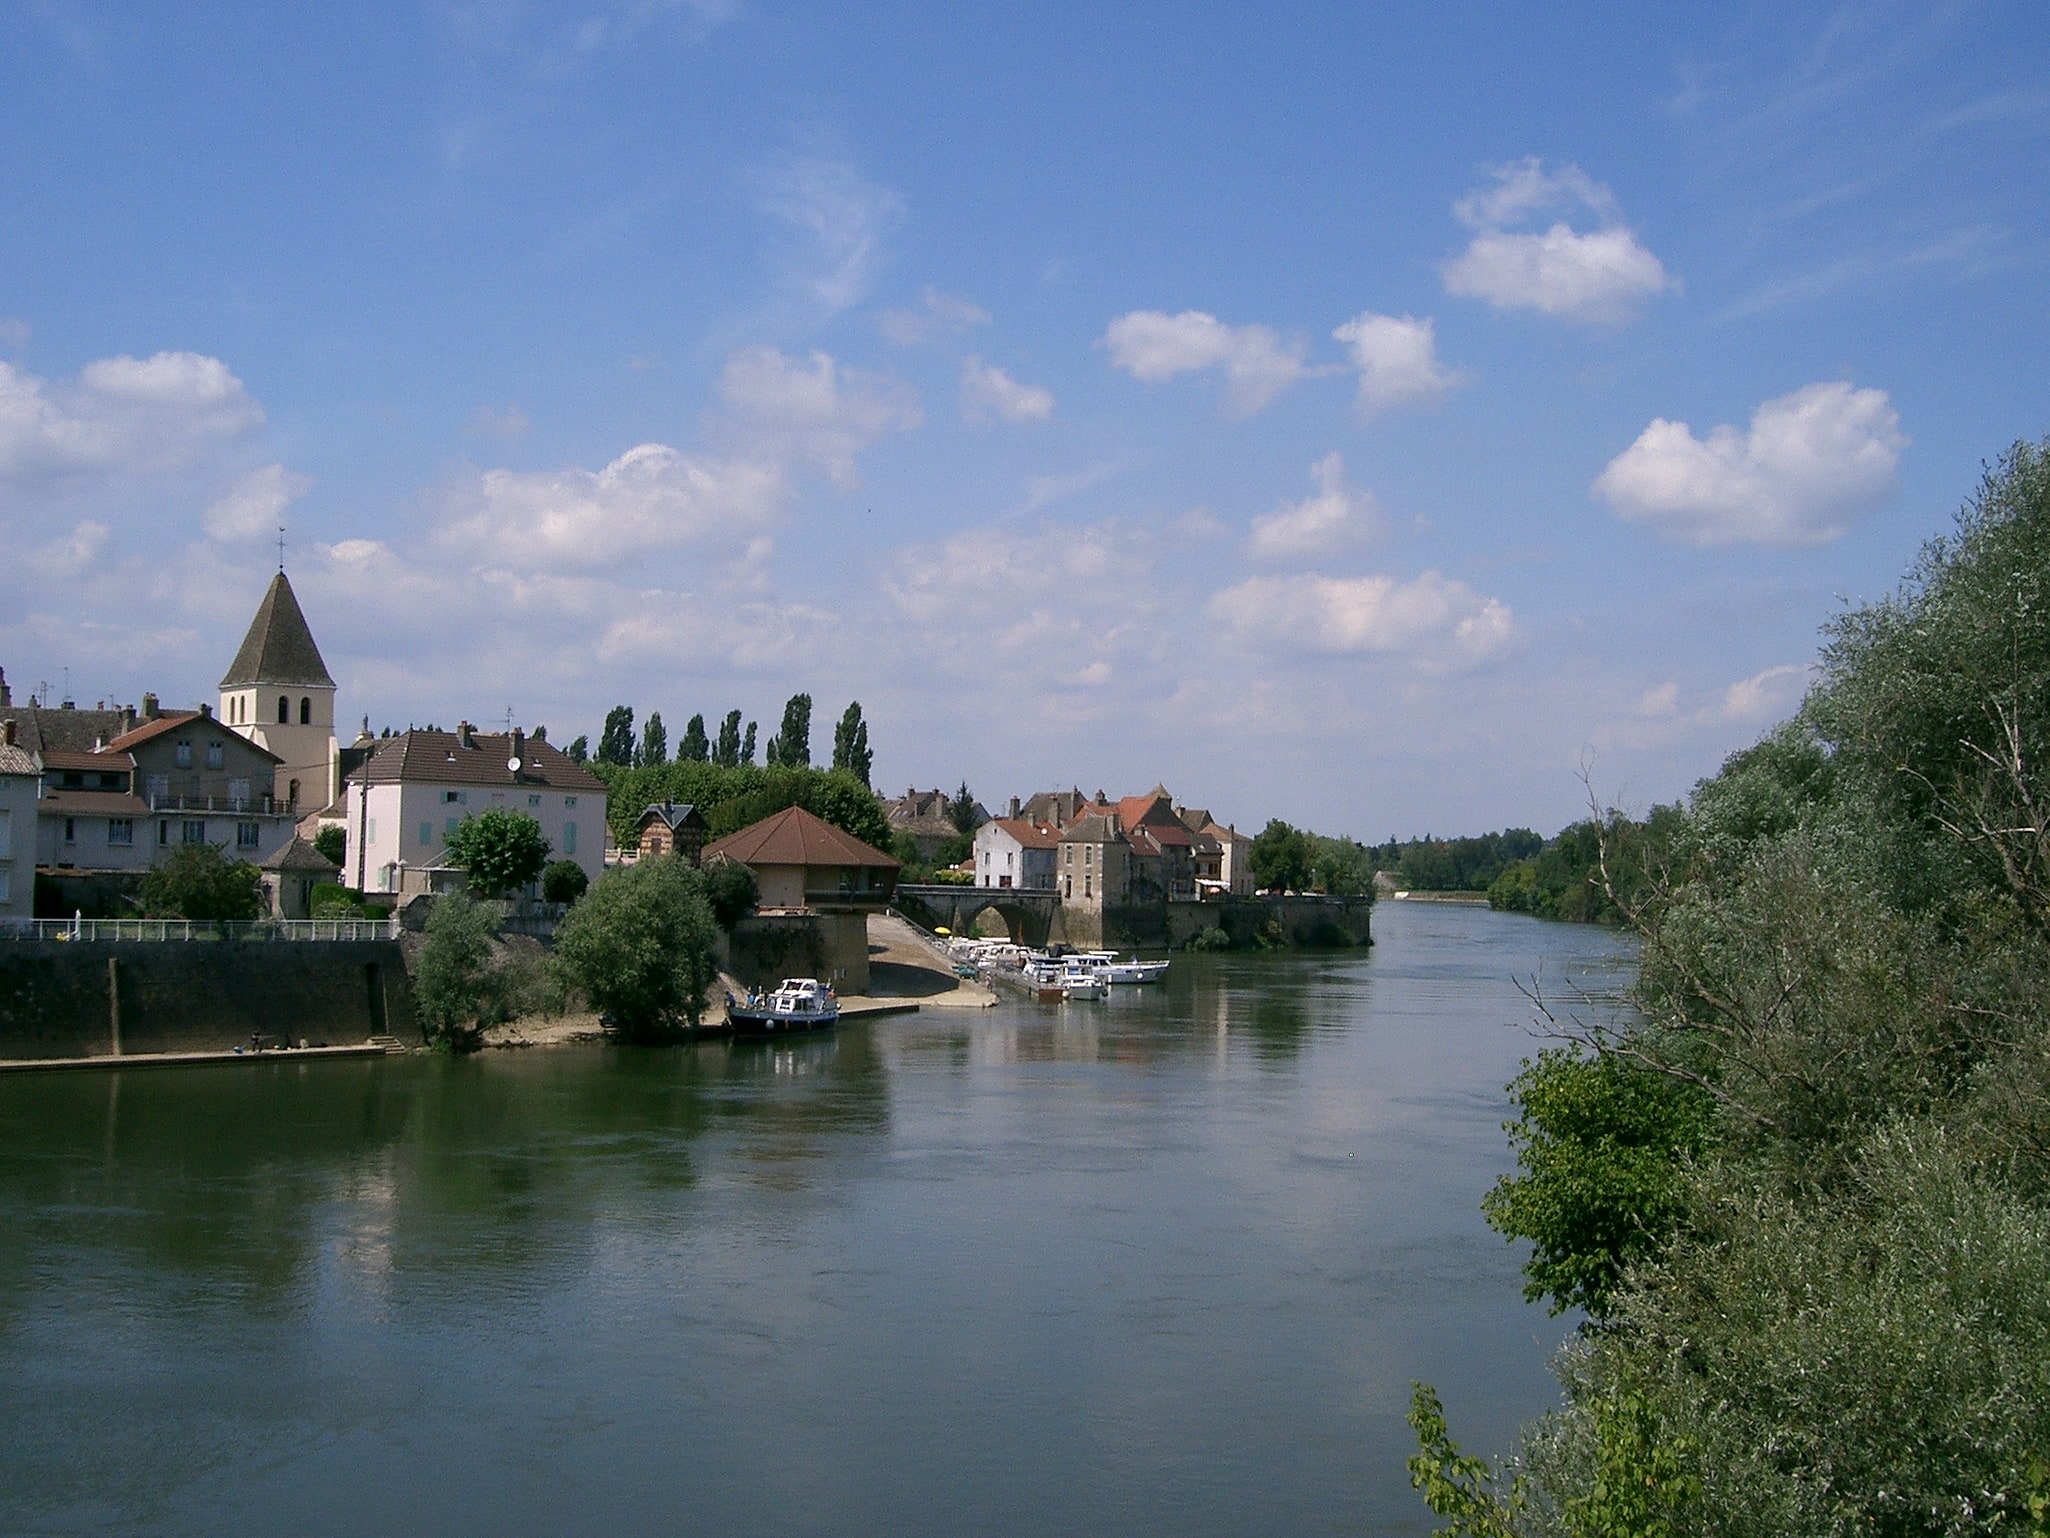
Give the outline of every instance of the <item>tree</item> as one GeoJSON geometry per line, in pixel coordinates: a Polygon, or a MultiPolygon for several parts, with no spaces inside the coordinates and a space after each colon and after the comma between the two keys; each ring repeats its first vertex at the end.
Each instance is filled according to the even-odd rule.
{"type": "Polygon", "coordinates": [[[742,765],[752,765],[755,760],[757,733],[757,723],[751,720],[747,724],[740,748],[738,762],[742,765]]]}
{"type": "Polygon", "coordinates": [[[315,850],[340,867],[346,864],[346,828],[330,825],[319,828],[312,842],[315,850]]]}
{"type": "Polygon", "coordinates": [[[650,712],[644,724],[636,761],[642,767],[658,766],[667,762],[667,742],[666,731],[660,712],[650,712]]]}
{"type": "Polygon", "coordinates": [[[628,1041],[655,1042],[673,1039],[701,1022],[707,993],[716,974],[716,924],[707,898],[705,874],[681,860],[660,858],[608,871],[570,912],[556,931],[553,960],[563,980],[584,993],[614,1034],[628,1041]]]}
{"type": "Polygon", "coordinates": [[[757,879],[751,867],[737,861],[725,860],[719,862],[705,872],[706,897],[715,921],[721,929],[730,933],[736,924],[755,908],[759,895],[757,879]]]}
{"type": "Polygon", "coordinates": [[[543,900],[552,903],[571,904],[583,896],[589,885],[588,876],[575,860],[564,859],[549,863],[541,873],[541,892],[543,900]]]}
{"type": "Polygon", "coordinates": [[[496,1023],[495,990],[488,986],[495,922],[490,909],[460,892],[437,897],[429,914],[415,971],[414,992],[424,1036],[436,1050],[461,1052],[477,1050],[486,1024],[496,1023]]]}
{"type": "Polygon", "coordinates": [[[447,857],[467,870],[472,888],[490,897],[526,887],[540,875],[551,849],[536,820],[522,812],[494,808],[460,822],[446,839],[447,857]]]}
{"type": "Polygon", "coordinates": [[[138,894],[145,915],[211,922],[253,920],[259,915],[262,897],[261,879],[256,867],[246,861],[230,860],[221,847],[205,843],[180,844],[143,877],[138,894]]]}
{"type": "Polygon", "coordinates": [[[741,710],[733,709],[725,716],[720,726],[716,743],[711,756],[712,764],[729,769],[738,767],[741,762],[741,710]]]}
{"type": "Polygon", "coordinates": [[[598,762],[630,768],[634,759],[633,708],[622,704],[608,711],[596,755],[598,762]]]}
{"type": "Polygon", "coordinates": [[[959,835],[970,838],[984,821],[973,794],[964,778],[948,805],[947,816],[959,835]]]}
{"type": "Polygon", "coordinates": [[[570,742],[565,750],[566,754],[572,761],[581,765],[587,762],[589,757],[589,749],[588,736],[580,734],[570,742]]]}
{"type": "Polygon", "coordinates": [[[691,715],[678,748],[677,762],[702,763],[709,761],[710,753],[704,716],[700,713],[691,715]]]}
{"type": "Polygon", "coordinates": [[[780,764],[795,767],[809,767],[811,763],[809,740],[812,699],[808,692],[792,695],[786,703],[779,732],[769,740],[765,754],[765,762],[770,765],[780,764]]]}
{"type": "Polygon", "coordinates": [[[871,785],[872,755],[867,724],[863,718],[859,701],[853,701],[847,708],[836,728],[832,768],[851,772],[865,785],[871,785]]]}
{"type": "Polygon", "coordinates": [[[1252,841],[1249,851],[1249,862],[1256,884],[1263,889],[1302,891],[1308,889],[1313,874],[1316,852],[1310,836],[1279,819],[1272,819],[1252,841]]]}

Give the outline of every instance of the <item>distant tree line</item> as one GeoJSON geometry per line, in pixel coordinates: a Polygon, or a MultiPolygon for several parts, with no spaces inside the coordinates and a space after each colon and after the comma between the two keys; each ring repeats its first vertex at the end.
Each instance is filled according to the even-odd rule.
{"type": "Polygon", "coordinates": [[[1528,828],[1513,828],[1477,836],[1442,838],[1427,835],[1400,843],[1392,837],[1383,844],[1368,847],[1366,852],[1373,872],[1388,872],[1398,888],[1423,891],[1482,892],[1511,865],[1537,856],[1545,842],[1528,828]]]}
{"type": "MultiPolygon", "coordinates": [[[[580,735],[567,747],[570,758],[618,769],[655,768],[670,763],[667,728],[659,711],[649,712],[636,739],[634,707],[622,703],[608,711],[595,754],[588,752],[588,739],[580,735]]],[[[756,721],[743,721],[743,712],[730,709],[712,735],[702,714],[690,716],[678,745],[675,762],[733,769],[755,765],[758,728],[756,721]]],[[[762,758],[765,766],[812,768],[810,741],[813,703],[810,693],[798,693],[786,700],[779,730],[767,741],[762,758]]],[[[873,754],[859,701],[851,702],[835,727],[831,768],[852,775],[865,787],[871,783],[873,754]]]]}

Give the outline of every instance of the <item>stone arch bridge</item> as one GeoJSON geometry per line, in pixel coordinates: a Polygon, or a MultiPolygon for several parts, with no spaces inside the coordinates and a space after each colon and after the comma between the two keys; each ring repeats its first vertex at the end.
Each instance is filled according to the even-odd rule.
{"type": "Polygon", "coordinates": [[[932,929],[945,928],[953,935],[973,935],[976,919],[986,911],[994,911],[1003,920],[1013,943],[1041,948],[1050,941],[1059,909],[1058,893],[1050,889],[999,888],[945,884],[898,884],[895,903],[912,918],[932,929]]]}

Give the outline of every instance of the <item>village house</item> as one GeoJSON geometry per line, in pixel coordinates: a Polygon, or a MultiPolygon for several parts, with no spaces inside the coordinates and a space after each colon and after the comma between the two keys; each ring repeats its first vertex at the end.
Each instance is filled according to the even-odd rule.
{"type": "Polygon", "coordinates": [[[443,886],[422,873],[448,870],[445,841],[464,819],[494,809],[526,814],[538,822],[555,858],[574,861],[594,883],[602,873],[606,812],[605,782],[547,742],[544,732],[481,733],[465,720],[455,732],[413,730],[377,741],[347,785],[347,884],[362,892],[399,893],[443,886]]]}
{"type": "MultiPolygon", "coordinates": [[[[911,787],[902,798],[882,799],[881,804],[894,836],[909,836],[922,862],[935,859],[941,845],[959,836],[954,820],[953,798],[938,789],[922,792],[911,787]]],[[[986,816],[978,804],[975,808],[978,817],[986,816]]]]}
{"type": "Polygon", "coordinates": [[[1251,838],[1237,832],[1234,827],[1219,824],[1206,809],[1176,808],[1177,814],[1194,838],[1192,849],[1194,882],[1199,896],[1250,896],[1255,891],[1250,862],[1251,838]]]}
{"type": "Polygon", "coordinates": [[[674,853],[694,865],[699,865],[708,834],[708,828],[704,818],[692,805],[665,802],[648,806],[635,824],[638,857],[643,858],[674,853]]]}
{"type": "Polygon", "coordinates": [[[728,860],[747,865],[757,878],[759,910],[843,909],[848,908],[879,909],[887,905],[894,893],[899,862],[799,807],[793,806],[705,846],[701,859],[707,868],[728,860]]]}
{"type": "Polygon", "coordinates": [[[1050,890],[1055,889],[1060,830],[1052,826],[1013,816],[986,821],[976,832],[973,849],[975,884],[981,887],[1050,890]]]}
{"type": "Polygon", "coordinates": [[[34,756],[16,744],[12,722],[0,724],[0,922],[33,918],[35,848],[40,768],[34,756]]]}
{"type": "Polygon", "coordinates": [[[295,837],[258,865],[268,913],[274,918],[300,920],[312,918],[313,888],[323,884],[339,884],[342,868],[303,839],[295,837]]]}

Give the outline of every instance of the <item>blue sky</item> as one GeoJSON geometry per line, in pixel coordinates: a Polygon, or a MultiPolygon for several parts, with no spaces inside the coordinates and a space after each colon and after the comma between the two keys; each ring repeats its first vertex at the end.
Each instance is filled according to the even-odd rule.
{"type": "Polygon", "coordinates": [[[353,722],[503,720],[591,734],[615,701],[683,720],[739,707],[771,729],[789,692],[815,695],[819,738],[851,697],[871,719],[879,786],[971,783],[986,799],[1058,785],[1131,793],[1156,781],[1245,828],[1275,816],[1365,837],[1570,821],[1587,792],[1638,807],[1678,795],[1797,702],[1820,624],[1842,601],[1886,592],[2006,444],[2050,431],[2050,12],[2038,4],[1460,7],[1045,7],[990,16],[930,7],[723,3],[367,5],[300,17],[270,8],[15,3],[0,9],[0,655],[18,693],[66,677],[78,698],[210,698],[289,528],[289,565],[353,722]]]}

